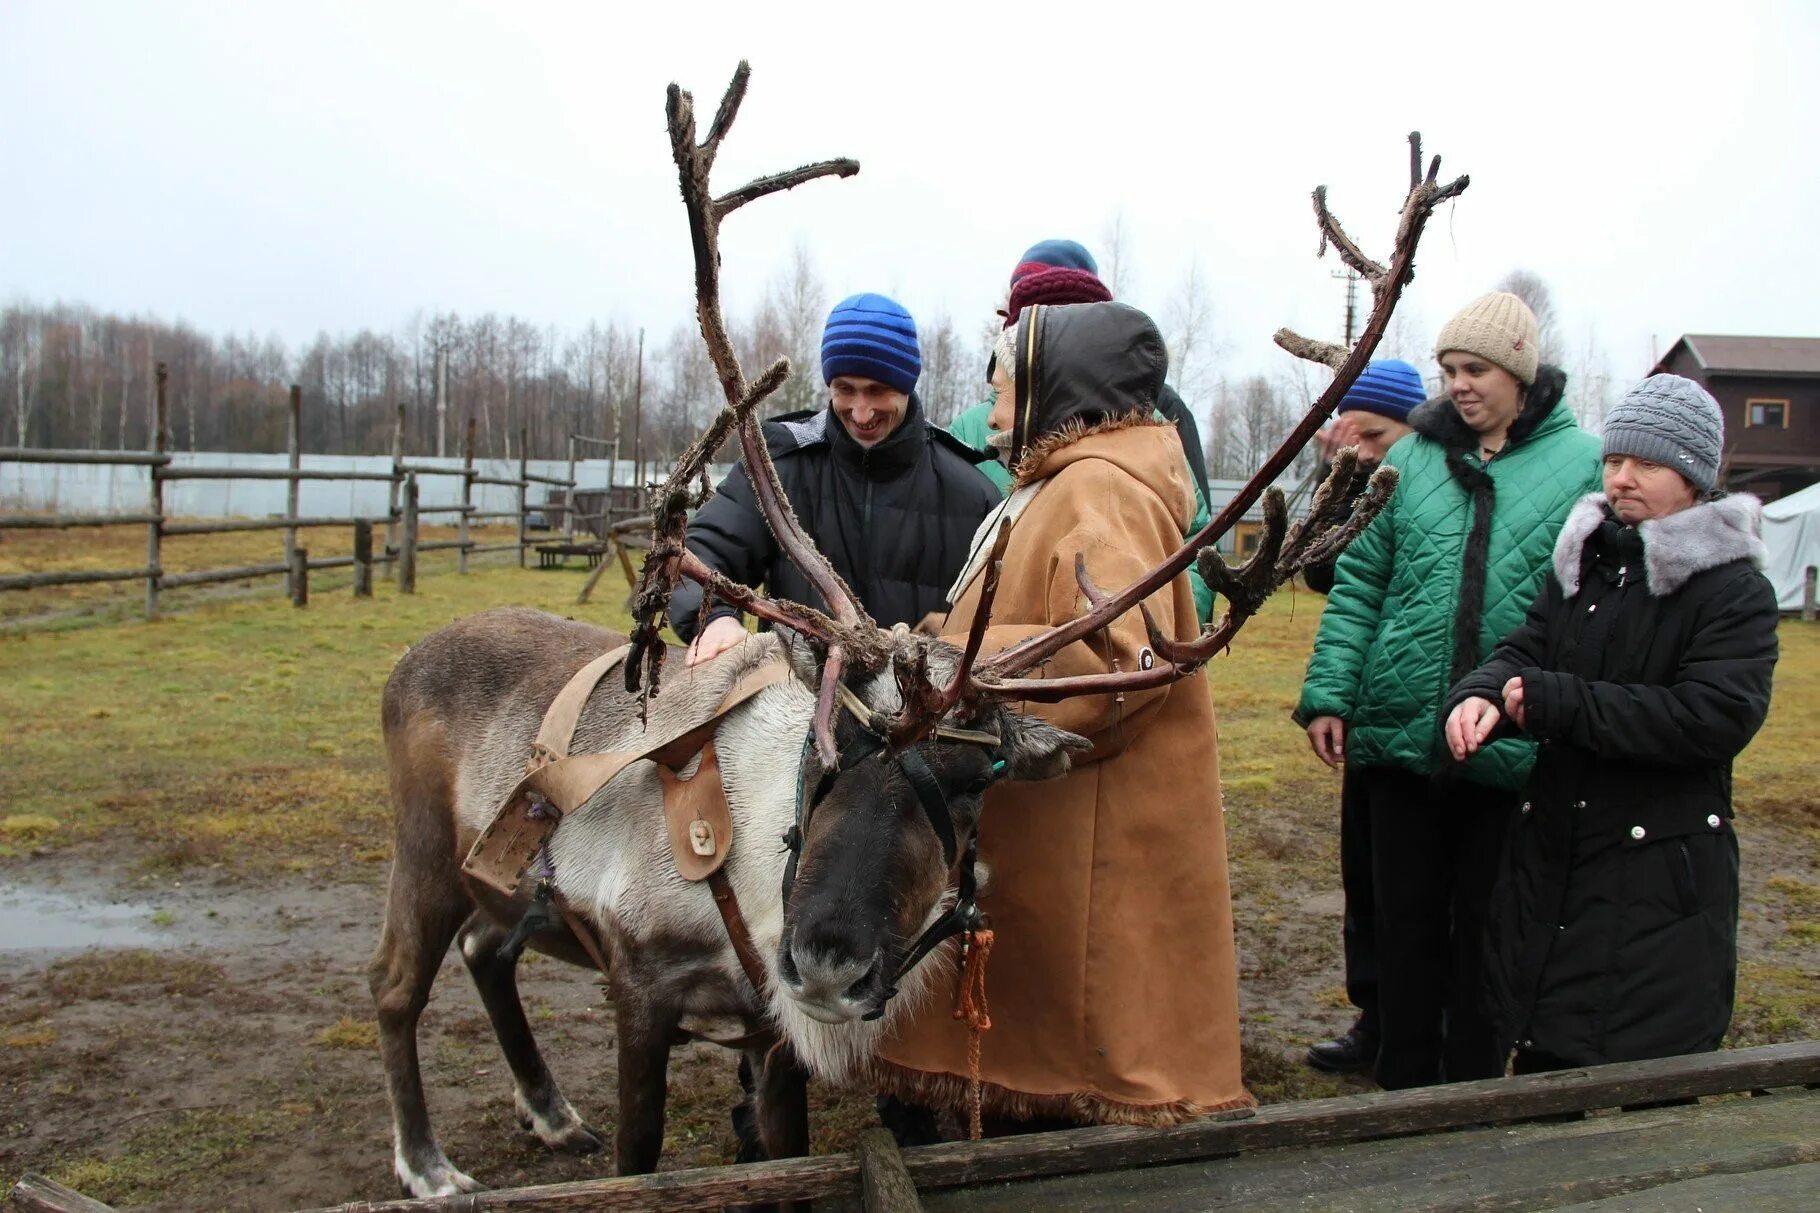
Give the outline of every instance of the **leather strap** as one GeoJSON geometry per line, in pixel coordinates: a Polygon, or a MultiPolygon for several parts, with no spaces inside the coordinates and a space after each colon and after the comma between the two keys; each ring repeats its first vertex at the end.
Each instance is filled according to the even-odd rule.
{"type": "Polygon", "coordinates": [[[561,689],[545,714],[533,744],[532,769],[550,760],[566,757],[582,711],[602,677],[626,658],[632,647],[628,644],[596,657],[581,668],[561,689]]]}
{"type": "Polygon", "coordinates": [[[552,889],[552,900],[566,926],[604,977],[611,978],[611,967],[603,944],[592,925],[573,909],[566,898],[552,889]]]}
{"type": "Polygon", "coordinates": [[[723,870],[716,868],[707,878],[708,885],[741,968],[756,994],[762,998],[766,985],[766,972],[754,945],[730,883],[723,870]]]}

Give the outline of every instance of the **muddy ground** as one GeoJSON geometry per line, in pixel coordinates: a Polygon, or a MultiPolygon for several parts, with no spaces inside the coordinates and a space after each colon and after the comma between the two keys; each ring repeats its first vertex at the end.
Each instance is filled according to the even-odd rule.
{"type": "MultiPolygon", "coordinates": [[[[7,930],[0,967],[0,1176],[33,1167],[126,1207],[282,1210],[393,1196],[387,1115],[362,968],[375,940],[383,883],[276,883],[131,877],[96,855],[63,854],[9,883],[0,903],[7,930]]],[[[1265,1099],[1363,1089],[1363,1083],[1317,1077],[1296,1062],[1301,1048],[1349,1020],[1338,991],[1338,893],[1319,880],[1302,889],[1273,889],[1264,910],[1243,887],[1238,892],[1248,1073],[1265,1099]]],[[[422,1032],[426,1080],[437,1125],[451,1159],[492,1186],[545,1183],[607,1174],[606,1160],[551,1155],[512,1122],[509,1080],[471,984],[451,951],[422,1032]]],[[[524,998],[554,1071],[591,1125],[611,1131],[613,1078],[613,1014],[587,972],[532,957],[523,972],[524,998]]],[[[698,1044],[673,1058],[666,1168],[728,1161],[734,1148],[725,1113],[735,1093],[731,1055],[698,1044]]],[[[1775,906],[1792,887],[1814,888],[1815,861],[1806,834],[1771,826],[1745,833],[1746,906],[1775,906]]],[[[872,1120],[867,1100],[820,1090],[817,1100],[816,1149],[841,1149],[872,1120]]],[[[1758,910],[1745,916],[1746,951],[1757,963],[1785,963],[1785,923],[1758,910]]],[[[1754,1040],[1802,1034],[1800,1018],[1771,1022],[1740,1023],[1754,1040]]]]}

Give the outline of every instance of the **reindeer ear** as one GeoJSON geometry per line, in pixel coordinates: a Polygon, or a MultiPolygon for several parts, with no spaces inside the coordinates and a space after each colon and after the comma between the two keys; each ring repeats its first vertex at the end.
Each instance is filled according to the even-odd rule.
{"type": "Polygon", "coordinates": [[[1069,771],[1072,753],[1090,750],[1093,744],[1082,737],[1055,727],[1034,716],[1006,711],[1000,726],[1006,768],[1005,777],[1016,781],[1041,781],[1060,777],[1069,771]]]}

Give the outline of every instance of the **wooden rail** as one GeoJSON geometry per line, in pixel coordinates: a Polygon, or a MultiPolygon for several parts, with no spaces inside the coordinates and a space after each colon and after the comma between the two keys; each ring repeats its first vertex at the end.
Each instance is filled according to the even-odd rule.
{"type": "Polygon", "coordinates": [[[442,467],[404,457],[404,406],[399,406],[389,471],[302,468],[302,392],[293,384],[288,400],[286,468],[175,466],[170,452],[166,365],[159,362],[153,436],[148,451],[101,451],[0,447],[0,462],[89,466],[126,465],[147,468],[147,506],[142,512],[126,514],[0,514],[0,530],[143,526],[147,529],[147,557],[143,567],[114,570],[57,570],[0,576],[0,591],[144,580],[146,618],[158,616],[161,590],[270,576],[285,576],[287,590],[299,607],[307,601],[307,573],[323,569],[355,567],[355,594],[370,595],[372,565],[390,565],[402,586],[414,586],[418,553],[456,550],[459,572],[466,573],[470,555],[512,550],[523,567],[531,514],[548,507],[531,504],[528,489],[536,483],[564,490],[568,507],[574,502],[575,441],[569,442],[570,475],[565,478],[530,472],[525,433],[521,429],[517,476],[482,476],[476,466],[474,421],[470,417],[462,466],[442,467]],[[165,505],[164,483],[185,480],[285,481],[287,509],[279,517],[173,521],[165,505]],[[170,537],[283,530],[282,560],[184,573],[163,571],[163,546],[170,537]],[[300,514],[300,485],[307,481],[386,481],[389,486],[387,511],[382,517],[352,516],[314,517],[300,514]],[[344,525],[355,528],[356,556],[312,559],[297,556],[300,529],[344,525]],[[452,477],[461,483],[460,501],[418,502],[417,481],[428,476],[452,477]],[[492,485],[516,489],[516,509],[480,511],[473,502],[474,485],[492,485]],[[515,519],[517,537],[510,543],[477,544],[470,533],[473,522],[515,519]],[[456,515],[459,538],[424,543],[418,534],[418,521],[425,515],[456,515]],[[384,551],[373,553],[372,526],[385,525],[384,551]]]}
{"type": "MultiPolygon", "coordinates": [[[[1028,1208],[1006,1184],[1192,1163],[1215,1166],[1262,1151],[1399,1138],[1602,1110],[1658,1105],[1672,1101],[1820,1085],[1820,1040],[1772,1046],[1271,1106],[1161,1129],[1107,1126],[899,1150],[881,1130],[863,1134],[854,1153],[498,1190],[451,1197],[348,1203],[312,1213],[474,1213],[493,1210],[546,1213],[683,1211],[771,1201],[859,1200],[865,1208],[907,1213],[921,1207],[918,1193],[974,1189],[995,1195],[1000,1207],[1028,1208]]],[[[29,1172],[11,1194],[24,1213],[106,1213],[106,1206],[29,1172]]],[[[1771,1166],[1795,1165],[1820,1156],[1820,1142],[1807,1141],[1765,1160],[1771,1166]]],[[[1820,1094],[1808,1091],[1773,1099],[1817,1100],[1820,1094]]],[[[1554,1207],[1550,1203],[1469,1207],[1554,1207]]]]}

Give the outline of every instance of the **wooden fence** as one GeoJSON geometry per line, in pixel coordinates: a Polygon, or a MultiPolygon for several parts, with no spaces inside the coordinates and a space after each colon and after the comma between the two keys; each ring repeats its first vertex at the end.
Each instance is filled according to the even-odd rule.
{"type": "MultiPolygon", "coordinates": [[[[562,490],[566,504],[574,492],[576,437],[570,437],[568,478],[530,473],[522,429],[516,477],[483,476],[475,466],[475,422],[468,420],[462,467],[457,469],[412,462],[403,453],[404,409],[399,407],[389,471],[305,469],[301,466],[301,387],[293,384],[289,401],[288,468],[175,467],[168,446],[167,370],[162,361],[156,368],[155,423],[152,444],[146,452],[0,448],[0,462],[144,466],[148,473],[145,511],[134,514],[0,515],[0,529],[54,529],[142,525],[146,532],[146,560],[142,567],[112,570],[64,570],[0,576],[0,590],[23,590],[71,584],[143,581],[145,617],[157,618],[163,590],[281,575],[296,606],[307,604],[310,571],[352,567],[355,595],[371,596],[373,564],[391,564],[401,593],[414,593],[418,558],[424,552],[457,550],[459,572],[467,573],[471,555],[513,550],[524,567],[530,517],[529,488],[534,483],[562,490]],[[165,510],[164,484],[182,479],[287,480],[287,508],[283,517],[174,522],[165,510]],[[268,563],[168,574],[162,567],[163,546],[170,537],[281,529],[284,533],[283,558],[268,563]],[[373,517],[300,517],[299,486],[305,480],[383,480],[389,484],[387,513],[373,517]],[[354,555],[313,559],[297,542],[300,527],[353,526],[354,555]],[[482,512],[472,503],[475,484],[516,488],[516,509],[482,512]],[[461,483],[459,501],[425,503],[420,500],[419,476],[457,477],[461,483]],[[470,526],[484,519],[515,519],[516,539],[506,543],[478,544],[470,536],[470,526]],[[455,514],[458,538],[424,543],[418,536],[421,518],[455,514]],[[376,553],[371,530],[377,523],[385,526],[384,547],[376,553]]],[[[594,519],[565,507],[565,537],[572,540],[575,524],[594,519]]]]}

